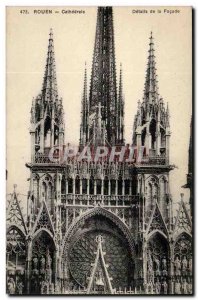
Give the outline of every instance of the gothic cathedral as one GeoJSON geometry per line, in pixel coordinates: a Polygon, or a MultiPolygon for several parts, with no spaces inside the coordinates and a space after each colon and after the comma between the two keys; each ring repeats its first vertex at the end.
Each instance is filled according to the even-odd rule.
{"type": "MultiPolygon", "coordinates": [[[[18,194],[15,188],[8,206],[7,217],[7,290],[9,294],[189,294],[193,294],[192,259],[192,218],[188,203],[181,194],[180,204],[177,211],[174,209],[169,187],[169,173],[175,167],[169,163],[170,141],[171,136],[169,119],[170,115],[168,106],[159,95],[155,61],[154,38],[150,33],[148,59],[143,97],[138,103],[138,108],[134,121],[131,143],[136,150],[133,162],[124,159],[120,160],[121,149],[129,147],[125,142],[124,117],[124,99],[122,81],[122,68],[120,67],[119,81],[116,77],[116,70],[113,19],[112,7],[99,7],[97,13],[97,22],[90,85],[89,91],[87,85],[87,70],[85,69],[81,114],[80,135],[78,152],[90,148],[91,154],[96,148],[108,145],[108,149],[115,148],[115,160],[108,154],[97,160],[76,159],[70,155],[66,162],[60,159],[60,155],[67,147],[64,138],[65,133],[63,100],[58,95],[56,75],[53,32],[50,30],[46,65],[41,93],[32,101],[30,125],[31,147],[31,161],[25,165],[30,169],[30,184],[27,202],[27,217],[23,215],[18,194]],[[142,160],[140,162],[135,155],[142,148],[142,160]],[[51,149],[56,149],[51,155],[51,149]]],[[[191,192],[191,205],[193,200],[191,192]]]]}

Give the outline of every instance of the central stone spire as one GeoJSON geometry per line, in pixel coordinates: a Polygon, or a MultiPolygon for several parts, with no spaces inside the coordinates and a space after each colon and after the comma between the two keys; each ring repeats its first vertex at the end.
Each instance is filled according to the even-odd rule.
{"type": "Polygon", "coordinates": [[[87,131],[85,130],[86,126],[84,126],[84,130],[86,143],[92,143],[94,135],[97,135],[94,131],[95,126],[94,126],[97,115],[99,104],[101,108],[101,121],[105,128],[106,134],[106,139],[110,145],[123,144],[122,129],[118,130],[117,126],[122,126],[120,122],[123,118],[120,114],[119,105],[118,104],[119,100],[117,94],[116,72],[115,53],[114,39],[113,18],[113,14],[112,7],[98,7],[95,42],[92,67],[90,89],[88,102],[89,104],[89,115],[87,121],[88,122],[87,131]]]}

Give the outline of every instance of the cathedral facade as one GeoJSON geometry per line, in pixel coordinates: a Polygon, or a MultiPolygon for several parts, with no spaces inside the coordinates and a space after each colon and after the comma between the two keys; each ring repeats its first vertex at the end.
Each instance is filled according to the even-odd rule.
{"type": "Polygon", "coordinates": [[[169,186],[169,174],[175,167],[169,163],[170,141],[171,136],[169,119],[170,115],[168,106],[159,95],[156,70],[154,40],[151,32],[148,49],[148,60],[143,97],[138,103],[138,109],[134,120],[133,133],[130,146],[125,141],[124,118],[124,99],[122,81],[122,68],[120,68],[119,85],[116,76],[116,70],[113,19],[112,7],[98,7],[97,22],[90,86],[87,90],[87,70],[85,69],[82,103],[79,145],[75,156],[73,149],[65,142],[64,109],[62,100],[58,94],[56,76],[53,33],[50,31],[46,65],[41,93],[32,101],[30,125],[31,147],[31,161],[25,165],[30,169],[30,184],[27,202],[27,217],[23,215],[18,195],[15,188],[8,206],[7,217],[7,290],[9,294],[187,294],[193,294],[192,237],[192,218],[182,193],[178,210],[174,211],[169,186]]]}

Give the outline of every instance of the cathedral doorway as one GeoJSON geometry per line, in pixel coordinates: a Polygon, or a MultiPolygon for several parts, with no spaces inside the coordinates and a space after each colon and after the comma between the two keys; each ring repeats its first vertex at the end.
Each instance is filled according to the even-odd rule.
{"type": "Polygon", "coordinates": [[[169,267],[170,269],[169,262],[169,250],[167,241],[164,236],[163,236],[158,232],[157,232],[151,236],[148,242],[147,247],[147,283],[148,293],[163,294],[168,294],[168,281],[169,267]]]}
{"type": "Polygon", "coordinates": [[[32,246],[32,253],[31,268],[30,266],[31,271],[30,286],[31,294],[48,294],[54,292],[54,282],[55,260],[55,247],[53,239],[47,231],[41,230],[36,236],[33,241],[32,246]]]}

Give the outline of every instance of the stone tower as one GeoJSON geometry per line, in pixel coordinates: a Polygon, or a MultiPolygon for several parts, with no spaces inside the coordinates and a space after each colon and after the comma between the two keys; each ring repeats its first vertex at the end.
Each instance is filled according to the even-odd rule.
{"type": "Polygon", "coordinates": [[[20,207],[19,196],[15,189],[8,206],[7,219],[7,287],[9,293],[47,294],[169,294],[192,293],[192,248],[191,244],[192,232],[191,219],[182,195],[177,214],[174,219],[172,201],[169,189],[169,173],[173,168],[169,163],[169,142],[170,136],[169,109],[164,107],[164,101],[159,97],[156,70],[153,36],[150,37],[148,62],[143,100],[138,102],[138,110],[135,117],[132,144],[135,150],[124,141],[124,101],[122,81],[122,68],[120,68],[119,85],[117,89],[113,20],[113,12],[111,7],[98,7],[96,32],[90,88],[88,93],[87,80],[87,70],[85,69],[81,114],[80,139],[78,150],[74,156],[71,148],[64,143],[64,114],[62,100],[58,95],[55,66],[53,34],[50,32],[46,66],[41,93],[33,100],[31,112],[31,162],[26,164],[30,171],[30,186],[28,194],[27,215],[25,219],[20,207]],[[103,150],[98,159],[94,156],[98,149],[103,150]],[[141,159],[136,159],[139,152],[143,153],[141,159]]]}

